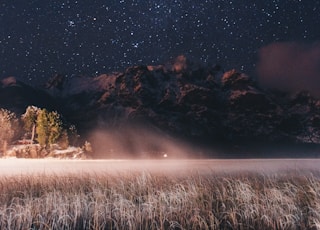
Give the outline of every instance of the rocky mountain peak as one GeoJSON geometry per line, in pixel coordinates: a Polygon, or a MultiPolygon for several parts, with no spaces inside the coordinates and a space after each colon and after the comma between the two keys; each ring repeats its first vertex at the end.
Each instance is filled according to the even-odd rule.
{"type": "Polygon", "coordinates": [[[252,84],[252,80],[249,76],[234,69],[231,70],[226,72],[222,75],[221,83],[224,88],[229,88],[233,90],[240,89],[238,90],[244,89],[242,90],[246,90],[248,86],[249,86],[252,84]]]}

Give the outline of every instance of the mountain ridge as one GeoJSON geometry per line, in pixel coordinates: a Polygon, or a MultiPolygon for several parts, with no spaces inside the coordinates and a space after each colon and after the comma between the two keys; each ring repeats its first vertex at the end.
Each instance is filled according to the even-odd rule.
{"type": "MultiPolygon", "coordinates": [[[[108,150],[119,149],[132,155],[149,150],[165,151],[161,143],[169,140],[173,142],[177,140],[193,145],[205,147],[209,149],[226,149],[230,151],[248,152],[252,149],[264,148],[272,145],[277,146],[288,146],[313,145],[317,146],[320,142],[320,101],[312,96],[307,92],[289,93],[264,89],[253,79],[247,75],[235,70],[224,71],[219,65],[202,67],[192,63],[183,56],[179,56],[172,63],[156,66],[137,66],[129,67],[125,71],[111,74],[103,74],[96,77],[75,76],[70,78],[57,74],[51,78],[43,89],[37,90],[30,86],[20,84],[31,93],[37,95],[46,94],[45,100],[39,102],[35,101],[33,105],[46,105],[60,111],[67,119],[78,127],[82,135],[92,140],[93,144],[102,148],[101,152],[108,150]],[[98,130],[99,133],[109,132],[105,137],[112,140],[107,141],[102,138],[101,142],[96,142],[97,136],[91,133],[98,130]],[[120,147],[127,144],[128,148],[120,147]],[[105,149],[100,146],[105,143],[105,149]]],[[[4,91],[15,86],[4,82],[14,82],[13,79],[2,80],[0,95],[4,95],[4,91]]],[[[21,106],[33,102],[31,97],[28,102],[23,102],[21,106]]],[[[0,105],[5,106],[4,100],[0,100],[0,105]]]]}

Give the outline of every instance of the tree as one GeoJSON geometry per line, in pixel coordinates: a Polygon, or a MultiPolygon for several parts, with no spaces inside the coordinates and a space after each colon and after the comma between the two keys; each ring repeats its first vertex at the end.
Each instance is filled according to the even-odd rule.
{"type": "Polygon", "coordinates": [[[80,136],[79,135],[78,133],[75,125],[70,125],[68,129],[67,135],[68,133],[69,142],[72,146],[76,146],[80,136]]]}
{"type": "Polygon", "coordinates": [[[68,126],[64,123],[61,115],[56,111],[50,111],[33,106],[29,106],[26,111],[22,116],[22,120],[24,124],[24,128],[27,132],[27,135],[30,135],[31,143],[33,143],[34,137],[41,147],[49,147],[54,144],[58,144],[61,148],[67,148],[70,142],[75,145],[79,136],[77,133],[76,127],[73,125],[68,126]]]}
{"type": "Polygon", "coordinates": [[[41,147],[46,147],[48,143],[48,136],[49,132],[48,123],[48,111],[45,109],[41,109],[37,114],[36,126],[37,140],[41,147]]]}
{"type": "Polygon", "coordinates": [[[21,117],[24,124],[24,130],[31,134],[30,139],[30,143],[32,144],[34,140],[36,128],[37,120],[37,115],[40,109],[40,108],[33,106],[28,106],[25,113],[21,117]]]}
{"type": "Polygon", "coordinates": [[[19,122],[15,114],[12,112],[8,110],[4,109],[0,109],[0,147],[1,145],[3,151],[5,152],[6,150],[7,144],[11,142],[14,137],[18,134],[19,130],[19,122]]]}
{"type": "Polygon", "coordinates": [[[63,130],[62,125],[63,125],[60,114],[59,114],[55,111],[54,111],[47,114],[48,124],[48,144],[50,145],[55,144],[61,135],[63,130]]]}
{"type": "Polygon", "coordinates": [[[67,149],[69,146],[69,139],[67,130],[63,130],[61,135],[58,141],[58,145],[63,149],[67,149]]]}
{"type": "Polygon", "coordinates": [[[57,143],[59,139],[62,135],[64,130],[63,127],[63,123],[61,117],[59,113],[55,111],[49,112],[45,109],[40,109],[37,114],[36,127],[37,140],[41,147],[45,147],[50,146],[53,144],[57,143]]]}

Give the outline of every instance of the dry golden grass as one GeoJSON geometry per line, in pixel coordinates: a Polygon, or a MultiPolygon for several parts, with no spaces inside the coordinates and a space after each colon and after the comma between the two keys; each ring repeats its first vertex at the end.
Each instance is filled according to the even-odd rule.
{"type": "Polygon", "coordinates": [[[253,173],[229,174],[213,173],[170,176],[139,172],[141,173],[114,174],[50,175],[43,174],[14,177],[7,176],[0,178],[0,229],[136,229],[320,229],[320,174],[316,172],[287,172],[265,175],[253,173]]]}

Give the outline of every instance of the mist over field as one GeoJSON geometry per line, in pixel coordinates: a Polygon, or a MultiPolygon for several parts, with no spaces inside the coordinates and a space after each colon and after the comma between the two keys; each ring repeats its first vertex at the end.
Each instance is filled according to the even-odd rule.
{"type": "Polygon", "coordinates": [[[91,132],[89,138],[94,148],[95,156],[98,158],[111,158],[146,159],[150,158],[159,159],[168,157],[171,158],[177,158],[186,159],[190,157],[193,158],[201,157],[201,149],[191,143],[171,137],[164,132],[159,130],[157,131],[138,126],[128,127],[124,127],[109,129],[97,129],[91,132]]]}
{"type": "Polygon", "coordinates": [[[16,175],[35,174],[64,175],[69,173],[98,175],[100,173],[130,173],[134,172],[141,173],[151,173],[162,174],[170,176],[177,175],[185,175],[189,173],[203,173],[207,174],[224,173],[250,172],[255,173],[273,173],[291,171],[298,173],[301,171],[317,171],[320,167],[320,159],[246,159],[226,160],[208,159],[204,160],[186,159],[178,159],[172,160],[168,159],[154,160],[128,160],[124,159],[104,160],[71,160],[51,159],[0,159],[0,175],[5,176],[16,175]]]}

